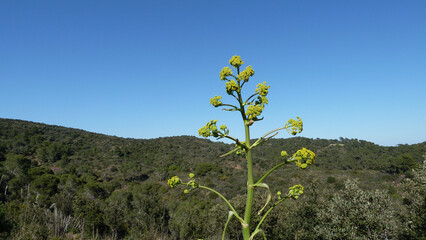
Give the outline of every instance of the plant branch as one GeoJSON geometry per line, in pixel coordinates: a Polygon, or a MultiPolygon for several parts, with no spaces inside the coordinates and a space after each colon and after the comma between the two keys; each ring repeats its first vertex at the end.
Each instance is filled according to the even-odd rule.
{"type": "Polygon", "coordinates": [[[240,221],[243,226],[248,224],[240,217],[232,205],[223,195],[213,189],[211,189],[211,188],[199,185],[198,187],[204,189],[208,190],[216,194],[224,200],[230,208],[234,214],[240,221]]]}
{"type": "Polygon", "coordinates": [[[268,140],[273,137],[277,134],[278,134],[278,132],[279,131],[285,129],[287,129],[287,126],[283,126],[285,127],[278,128],[271,131],[265,134],[256,141],[253,145],[254,146],[255,146],[259,145],[261,141],[267,137],[269,135],[270,135],[276,131],[277,133],[272,136],[267,138],[267,140],[268,140]]]}
{"type": "Polygon", "coordinates": [[[292,161],[293,159],[294,158],[290,158],[290,159],[283,162],[277,165],[271,169],[264,175],[263,175],[261,179],[260,178],[256,184],[258,184],[262,183],[265,178],[274,171],[281,166],[286,164],[292,161]]]}
{"type": "Polygon", "coordinates": [[[253,97],[259,94],[257,93],[256,93],[252,95],[244,102],[244,104],[248,104],[246,103],[253,97]]]}
{"type": "Polygon", "coordinates": [[[227,219],[223,232],[222,236],[222,240],[225,240],[225,236],[227,227],[230,221],[230,220],[234,214],[232,211],[229,211],[228,219],[227,219]]]}
{"type": "MultiPolygon", "coordinates": [[[[280,203],[286,199],[291,197],[288,195],[284,197],[278,201],[272,206],[268,209],[268,211],[264,214],[262,218],[256,227],[256,228],[253,233],[256,233],[260,231],[260,229],[259,229],[264,220],[265,220],[267,215],[280,203]]],[[[264,237],[265,239],[265,236],[264,237]]]]}

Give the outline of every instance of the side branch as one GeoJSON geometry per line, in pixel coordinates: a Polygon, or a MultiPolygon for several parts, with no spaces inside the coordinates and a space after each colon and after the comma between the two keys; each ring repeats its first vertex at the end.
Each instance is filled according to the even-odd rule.
{"type": "Polygon", "coordinates": [[[252,146],[253,147],[255,147],[261,143],[268,140],[278,134],[278,131],[285,129],[287,129],[287,126],[283,126],[285,127],[278,128],[271,131],[265,134],[256,141],[252,146]],[[272,134],[273,134],[272,136],[268,136],[272,134]],[[272,133],[277,132],[274,134],[272,133]]]}
{"type": "Polygon", "coordinates": [[[216,194],[224,200],[230,208],[234,214],[244,227],[248,226],[248,224],[239,216],[237,212],[229,201],[221,194],[213,189],[212,189],[208,187],[202,186],[201,185],[197,187],[208,190],[216,194]]]}
{"type": "Polygon", "coordinates": [[[256,184],[259,184],[263,182],[266,177],[278,168],[281,167],[281,166],[291,162],[295,159],[291,158],[277,165],[271,169],[264,175],[263,175],[261,179],[260,178],[256,184]]]}
{"type": "Polygon", "coordinates": [[[270,207],[266,213],[265,213],[260,221],[256,227],[256,230],[255,228],[254,233],[256,233],[260,231],[260,227],[263,222],[266,218],[267,215],[280,203],[286,199],[291,197],[288,195],[284,197],[275,203],[274,204],[274,205],[270,207]]]}
{"type": "Polygon", "coordinates": [[[247,99],[244,103],[245,104],[247,104],[250,99],[255,96],[259,94],[257,93],[256,93],[252,95],[248,98],[247,99]]]}

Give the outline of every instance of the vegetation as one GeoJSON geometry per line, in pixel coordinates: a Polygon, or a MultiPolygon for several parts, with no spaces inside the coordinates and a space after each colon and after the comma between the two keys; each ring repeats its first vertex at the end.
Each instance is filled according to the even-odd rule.
{"type": "MultiPolygon", "coordinates": [[[[229,135],[229,130],[225,125],[221,125],[219,130],[216,125],[217,120],[211,120],[203,127],[199,129],[199,136],[208,137],[212,136],[218,139],[227,138],[232,140],[235,144],[234,148],[220,157],[224,157],[232,154],[243,155],[246,161],[247,166],[246,201],[244,219],[229,201],[226,197],[211,188],[199,184],[195,178],[194,173],[189,174],[190,181],[186,183],[176,176],[168,180],[168,184],[173,188],[179,185],[186,185],[190,188],[185,189],[184,193],[188,193],[195,189],[205,189],[223,199],[229,208],[229,214],[222,235],[222,240],[226,238],[226,232],[229,222],[233,217],[237,218],[241,225],[242,234],[244,240],[253,240],[257,234],[262,234],[263,238],[266,239],[266,233],[261,227],[264,222],[273,209],[285,200],[290,198],[297,199],[303,194],[304,187],[299,184],[289,188],[288,193],[283,195],[279,190],[273,199],[269,185],[264,182],[269,175],[280,167],[293,162],[301,169],[305,169],[310,165],[315,163],[315,154],[310,150],[303,148],[294,153],[292,157],[289,157],[286,151],[281,151],[281,155],[282,161],[268,171],[256,181],[253,175],[253,166],[252,151],[257,147],[271,139],[278,134],[279,131],[285,129],[293,135],[301,132],[303,128],[303,121],[297,116],[297,120],[291,119],[284,126],[271,131],[265,134],[256,141],[251,142],[250,135],[250,128],[255,122],[263,120],[263,117],[259,118],[268,102],[267,96],[270,88],[265,82],[257,84],[254,94],[244,100],[242,92],[243,87],[255,73],[251,66],[240,72],[240,67],[244,63],[239,56],[233,56],[229,62],[237,71],[236,77],[229,67],[224,67],[220,73],[220,79],[225,81],[226,90],[227,94],[238,100],[236,105],[228,104],[221,102],[222,96],[216,96],[210,99],[210,103],[215,107],[226,107],[221,110],[240,112],[245,130],[245,142],[229,135]],[[254,199],[254,192],[255,188],[265,188],[267,191],[266,204],[257,212],[261,219],[256,223],[252,224],[252,210],[254,199]],[[275,203],[268,205],[272,199],[275,203]]],[[[200,175],[205,175],[205,170],[202,174],[200,175]]],[[[212,167],[206,169],[212,169],[212,167]]]]}
{"type": "MultiPolygon", "coordinates": [[[[228,197],[230,202],[239,213],[244,211],[246,200],[244,185],[247,178],[242,155],[234,155],[223,158],[217,157],[233,149],[234,145],[186,136],[145,140],[127,139],[92,133],[80,130],[10,119],[0,119],[0,239],[200,239],[221,239],[227,208],[218,196],[202,191],[192,191],[190,195],[167,188],[167,178],[194,172],[200,184],[215,189],[228,197]],[[204,175],[196,173],[197,167],[204,175]]],[[[381,147],[370,142],[354,139],[342,139],[330,140],[295,137],[286,139],[271,139],[265,144],[259,146],[253,154],[254,177],[258,178],[281,161],[280,153],[283,148],[292,153],[305,146],[316,153],[317,163],[302,173],[293,166],[278,170],[268,176],[271,192],[283,191],[281,187],[302,183],[305,187],[304,194],[296,201],[289,201],[277,206],[261,226],[271,239],[336,239],[343,234],[353,239],[425,239],[425,164],[426,142],[410,145],[400,145],[396,147],[381,147]],[[336,221],[340,218],[348,233],[324,232],[338,222],[327,222],[326,209],[333,209],[336,221]],[[343,220],[340,204],[352,204],[347,213],[355,222],[343,220]],[[364,208],[363,218],[353,218],[359,205],[368,204],[372,207],[364,208]],[[383,226],[389,213],[391,217],[389,227],[383,226]],[[362,195],[362,201],[342,201],[342,199],[360,199],[362,195]],[[378,207],[377,200],[386,204],[378,207]],[[373,222],[378,222],[373,226],[367,226],[373,222]]],[[[227,230],[228,239],[242,239],[240,224],[234,217],[229,223],[227,230]]],[[[256,212],[262,208],[266,200],[264,194],[255,195],[252,211],[256,212]]],[[[252,221],[257,222],[261,219],[254,213],[252,221]]]]}

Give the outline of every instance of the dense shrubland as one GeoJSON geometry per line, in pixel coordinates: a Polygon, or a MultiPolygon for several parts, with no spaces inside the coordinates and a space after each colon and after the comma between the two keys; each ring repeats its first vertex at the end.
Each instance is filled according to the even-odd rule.
{"type": "MultiPolygon", "coordinates": [[[[241,213],[245,204],[245,190],[235,186],[245,184],[244,160],[237,155],[222,160],[216,157],[232,149],[231,145],[186,136],[145,140],[127,139],[102,135],[73,129],[15,120],[0,119],[0,238],[21,239],[69,239],[82,237],[86,239],[220,239],[227,213],[226,207],[214,194],[195,192],[190,195],[171,190],[166,185],[167,179],[178,174],[182,175],[192,171],[199,175],[199,181],[226,194],[241,213]]],[[[423,162],[426,151],[426,143],[393,147],[382,147],[369,142],[351,139],[327,140],[296,138],[270,140],[255,152],[256,175],[260,175],[279,161],[277,157],[282,149],[292,152],[305,146],[317,153],[318,164],[301,174],[290,167],[270,175],[271,186],[286,186],[302,182],[305,186],[305,194],[296,202],[292,200],[277,207],[271,214],[262,227],[272,239],[425,239],[426,219],[425,186],[426,170],[423,162]]],[[[228,239],[241,239],[239,222],[233,219],[228,227],[228,239]]],[[[253,211],[260,209],[264,203],[264,199],[257,199],[253,211]]],[[[253,222],[259,221],[257,215],[253,213],[253,222]]]]}

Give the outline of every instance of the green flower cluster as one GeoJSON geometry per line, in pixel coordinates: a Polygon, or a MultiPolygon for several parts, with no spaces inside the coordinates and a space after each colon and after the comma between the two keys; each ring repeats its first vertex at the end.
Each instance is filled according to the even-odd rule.
{"type": "Polygon", "coordinates": [[[235,56],[232,57],[229,62],[234,68],[237,67],[241,66],[241,65],[245,63],[242,61],[240,56],[235,55],[235,56]]]}
{"type": "Polygon", "coordinates": [[[251,66],[248,66],[247,68],[238,75],[238,79],[240,80],[241,79],[245,81],[243,82],[248,82],[249,78],[254,75],[254,71],[251,66]]]}
{"type": "Polygon", "coordinates": [[[264,109],[264,104],[252,104],[252,103],[247,106],[246,114],[248,119],[251,120],[256,120],[259,115],[261,114],[264,109]]]}
{"type": "Polygon", "coordinates": [[[222,105],[222,102],[220,100],[223,98],[220,96],[216,96],[210,99],[210,104],[211,104],[215,107],[217,107],[222,105]]]}
{"type": "Polygon", "coordinates": [[[220,79],[222,80],[226,80],[226,77],[230,76],[231,74],[232,76],[232,71],[229,67],[225,67],[221,70],[220,75],[220,79]]]}
{"type": "Polygon", "coordinates": [[[212,120],[208,122],[207,123],[204,127],[203,127],[199,129],[199,136],[207,137],[211,136],[215,136],[216,138],[218,135],[217,131],[218,132],[216,124],[217,122],[217,120],[212,120]]]}
{"type": "Polygon", "coordinates": [[[199,187],[199,185],[194,178],[195,176],[195,174],[191,173],[190,172],[189,176],[191,180],[185,185],[191,186],[191,188],[190,189],[186,189],[185,188],[184,193],[188,193],[192,190],[199,187]]]}
{"type": "Polygon", "coordinates": [[[303,130],[303,121],[298,117],[296,118],[299,120],[290,119],[286,122],[285,127],[286,125],[287,130],[290,134],[295,135],[298,133],[301,133],[303,130]]]}
{"type": "Polygon", "coordinates": [[[262,96],[258,96],[256,101],[255,104],[268,104],[268,99],[266,97],[262,96]]]}
{"type": "Polygon", "coordinates": [[[226,136],[229,132],[228,128],[224,125],[221,125],[220,128],[221,131],[219,131],[216,125],[217,121],[218,120],[212,120],[208,122],[207,123],[204,127],[203,127],[199,129],[199,136],[208,137],[212,136],[215,137],[221,138],[226,136]]]}
{"type": "Polygon", "coordinates": [[[267,93],[268,95],[268,90],[271,86],[266,86],[266,82],[264,82],[258,84],[256,90],[256,94],[260,94],[259,95],[254,103],[252,102],[247,105],[246,115],[249,120],[257,120],[257,118],[262,112],[264,110],[265,104],[268,104],[268,100],[266,97],[267,93]]]}
{"type": "Polygon", "coordinates": [[[299,150],[294,154],[293,155],[293,159],[294,157],[297,166],[303,169],[304,169],[308,166],[315,163],[315,157],[316,157],[315,153],[305,148],[301,148],[303,149],[299,150]]]}
{"type": "Polygon", "coordinates": [[[181,184],[182,183],[180,179],[176,176],[174,176],[168,180],[168,184],[171,188],[175,188],[176,186],[181,184]]]}
{"type": "Polygon", "coordinates": [[[303,194],[304,187],[303,186],[299,184],[300,185],[294,185],[294,186],[289,188],[289,192],[288,195],[293,198],[296,199],[298,199],[301,194],[303,194]]]}
{"type": "Polygon", "coordinates": [[[257,84],[255,92],[259,94],[259,95],[264,97],[268,94],[268,90],[270,87],[271,86],[266,86],[266,82],[261,83],[257,84]]]}
{"type": "Polygon", "coordinates": [[[236,82],[235,80],[230,80],[232,81],[226,82],[226,92],[230,95],[231,95],[233,91],[239,91],[240,87],[239,86],[236,82]]]}

